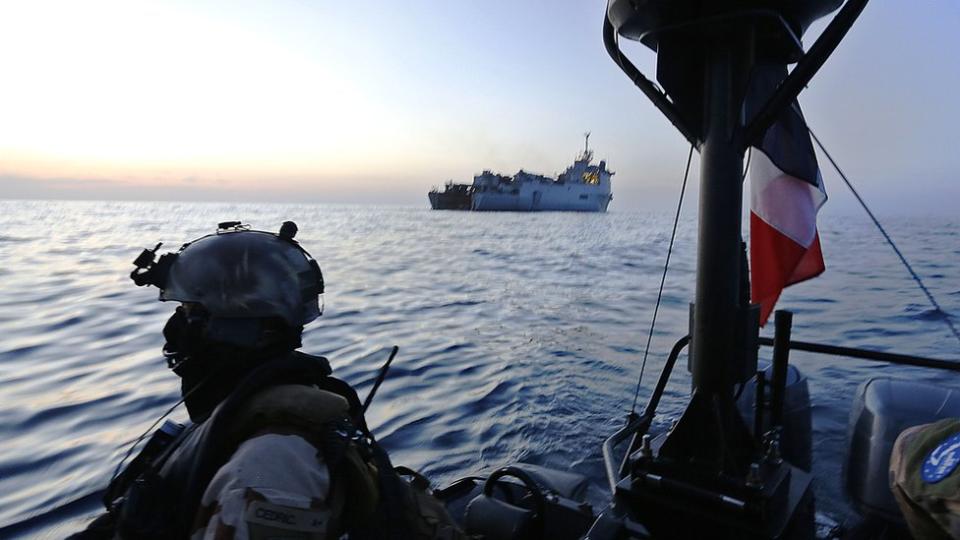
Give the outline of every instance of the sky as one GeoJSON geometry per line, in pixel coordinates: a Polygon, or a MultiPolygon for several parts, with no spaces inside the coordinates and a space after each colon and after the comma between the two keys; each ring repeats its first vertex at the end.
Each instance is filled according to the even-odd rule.
{"type": "MultiPolygon", "coordinates": [[[[560,173],[582,148],[584,131],[591,131],[591,147],[615,172],[613,210],[672,207],[688,150],[684,140],[616,67],[604,51],[600,31],[606,2],[581,0],[406,1],[337,2],[297,0],[248,1],[56,1],[0,2],[0,198],[51,198],[327,202],[427,205],[426,190],[449,179],[466,182],[483,169],[560,173]]],[[[960,87],[960,2],[949,0],[875,0],[800,98],[807,120],[864,195],[881,213],[955,213],[959,199],[960,87]]],[[[822,160],[827,188],[838,211],[854,203],[822,160]]],[[[656,66],[653,52],[632,44],[626,48],[637,65],[652,77],[656,66]]],[[[808,46],[824,26],[821,21],[804,38],[808,46]]]]}

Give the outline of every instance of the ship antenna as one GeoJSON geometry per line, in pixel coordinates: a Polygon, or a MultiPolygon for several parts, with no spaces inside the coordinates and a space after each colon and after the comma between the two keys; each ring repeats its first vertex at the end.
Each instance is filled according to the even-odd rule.
{"type": "Polygon", "coordinates": [[[590,161],[592,159],[592,155],[589,149],[589,138],[592,132],[588,131],[584,133],[585,137],[585,147],[583,155],[583,159],[590,161]]]}

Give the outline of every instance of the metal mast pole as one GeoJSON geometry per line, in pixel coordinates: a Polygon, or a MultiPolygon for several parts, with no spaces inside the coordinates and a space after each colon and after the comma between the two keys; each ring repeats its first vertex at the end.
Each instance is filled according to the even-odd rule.
{"type": "Polygon", "coordinates": [[[644,415],[629,424],[637,430],[619,477],[611,475],[616,502],[635,523],[641,523],[654,537],[807,538],[814,538],[813,494],[810,475],[781,459],[779,430],[751,434],[735,404],[734,386],[755,376],[758,310],[748,299],[741,236],[743,156],[747,144],[755,144],[816,72],[856,18],[867,0],[849,0],[806,54],[800,49],[796,31],[839,6],[842,0],[808,0],[796,5],[772,7],[762,0],[727,3],[704,3],[698,0],[678,0],[668,3],[609,0],[603,41],[611,58],[701,153],[697,278],[690,333],[690,368],[694,390],[686,409],[669,430],[654,437],[648,433],[656,406],[679,349],[675,349],[644,415]],[[745,122],[743,105],[751,70],[759,54],[765,62],[798,64],[772,94],[757,114],[745,122]],[[658,53],[657,86],[646,78],[619,49],[618,36],[640,41],[658,53]]]}
{"type": "Polygon", "coordinates": [[[724,393],[729,363],[738,361],[734,348],[740,299],[741,231],[743,150],[739,142],[742,70],[747,62],[749,48],[741,47],[738,38],[728,35],[718,37],[708,52],[705,67],[704,141],[701,148],[701,170],[697,273],[694,315],[692,373],[694,387],[699,391],[724,393]]]}

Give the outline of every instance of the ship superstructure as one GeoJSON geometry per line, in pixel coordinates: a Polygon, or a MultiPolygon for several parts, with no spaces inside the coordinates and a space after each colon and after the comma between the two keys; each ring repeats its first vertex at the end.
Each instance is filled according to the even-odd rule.
{"type": "Polygon", "coordinates": [[[472,185],[448,183],[444,192],[432,191],[429,196],[433,209],[468,209],[480,211],[560,211],[605,212],[612,198],[611,185],[612,172],[606,168],[605,160],[593,165],[593,152],[589,149],[589,131],[585,136],[585,145],[583,151],[569,167],[555,179],[550,177],[521,170],[511,177],[486,170],[474,177],[472,185]],[[469,196],[469,205],[463,201],[469,196]]]}
{"type": "Polygon", "coordinates": [[[474,177],[472,209],[480,211],[566,211],[605,212],[612,198],[611,189],[611,178],[614,173],[606,169],[606,162],[602,160],[596,165],[592,164],[593,154],[589,147],[589,133],[587,133],[584,150],[572,165],[555,179],[521,170],[511,178],[485,171],[474,177]]]}

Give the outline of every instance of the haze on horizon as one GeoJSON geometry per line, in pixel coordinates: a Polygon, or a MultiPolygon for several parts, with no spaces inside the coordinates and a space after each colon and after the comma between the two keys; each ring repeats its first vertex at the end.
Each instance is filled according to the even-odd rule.
{"type": "MultiPolygon", "coordinates": [[[[399,203],[426,206],[426,190],[447,180],[469,181],[479,170],[561,172],[582,147],[582,132],[591,130],[591,147],[615,170],[613,210],[672,206],[688,150],[682,138],[605,55],[600,34],[604,1],[382,2],[154,2],[109,0],[86,2],[41,1],[0,4],[0,191],[0,198],[45,198],[399,203]]],[[[862,192],[883,213],[955,213],[960,191],[957,185],[960,70],[954,57],[959,45],[960,3],[927,0],[913,3],[872,2],[844,42],[800,98],[807,119],[862,192]]],[[[824,159],[820,159],[833,208],[853,205],[824,159]]],[[[655,73],[654,53],[631,44],[627,50],[646,74],[655,73]]],[[[809,45],[823,26],[822,21],[803,40],[809,45]]]]}

